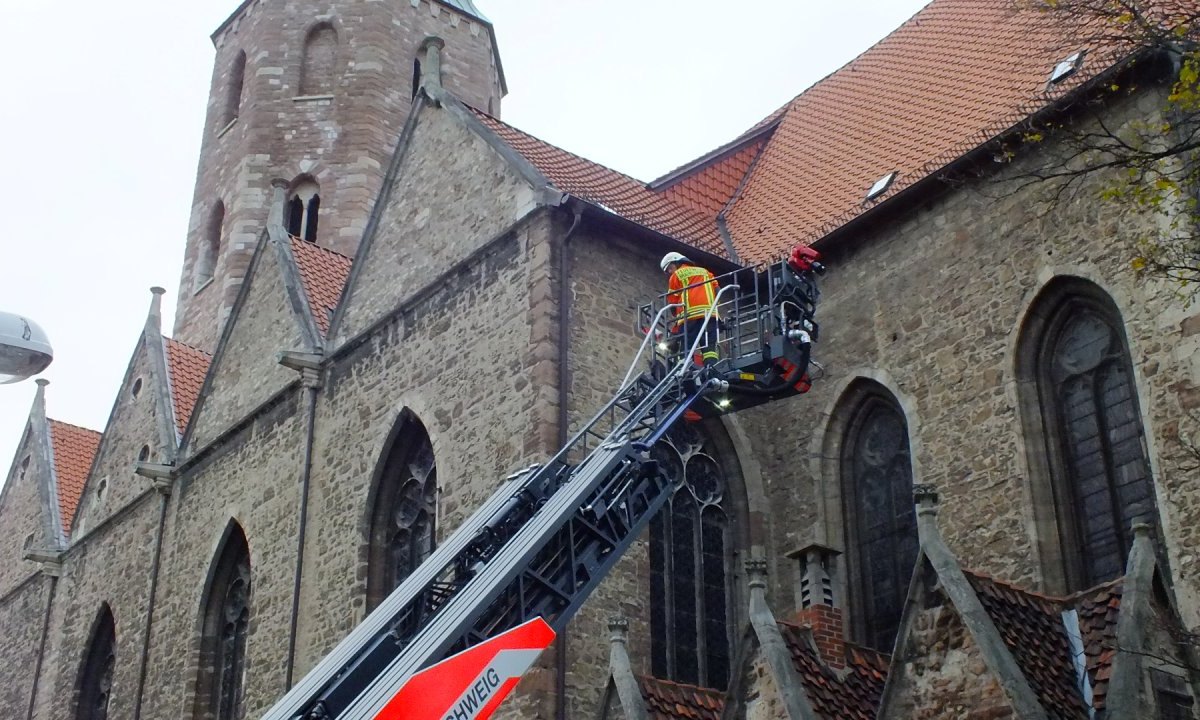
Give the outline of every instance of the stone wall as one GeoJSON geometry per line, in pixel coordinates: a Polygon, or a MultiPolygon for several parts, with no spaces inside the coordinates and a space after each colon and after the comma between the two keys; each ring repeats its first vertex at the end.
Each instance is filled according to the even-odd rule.
{"type": "MultiPolygon", "coordinates": [[[[844,548],[838,441],[843,430],[840,401],[851,384],[865,378],[895,396],[907,419],[916,482],[937,484],[942,497],[942,526],[948,542],[965,565],[1031,587],[1061,592],[1049,579],[1062,573],[1043,556],[1042,545],[1055,537],[1055,527],[1037,521],[1043,513],[1034,503],[1034,483],[1047,483],[1026,460],[1044,441],[1023,431],[1022,414],[1035,410],[1019,405],[1015,370],[1021,328],[1039,291],[1055,277],[1076,276],[1095,283],[1111,296],[1124,318],[1172,572],[1187,623],[1200,621],[1196,568],[1200,503],[1193,472],[1179,470],[1179,435],[1195,425],[1185,414],[1195,407],[1200,374],[1197,308],[1183,303],[1165,283],[1137,279],[1129,268],[1136,238],[1147,230],[1149,221],[1120,206],[1095,200],[1100,177],[1046,215],[1047,188],[1038,184],[1018,189],[988,177],[932,199],[902,215],[870,227],[826,250],[830,272],[822,282],[823,299],[817,314],[823,330],[815,355],[827,371],[809,395],[744,412],[738,419],[767,481],[767,495],[774,515],[769,546],[775,556],[813,540],[844,548]]],[[[1113,110],[1118,119],[1147,112],[1157,100],[1149,93],[1133,104],[1113,110]]],[[[1029,166],[1019,163],[1004,174],[1014,176],[1029,166]]]]}
{"type": "Polygon", "coordinates": [[[939,602],[933,602],[922,608],[913,619],[908,651],[891,665],[892,681],[898,684],[890,694],[894,701],[880,712],[882,720],[929,720],[952,717],[971,717],[983,720],[1003,720],[1017,716],[998,680],[989,672],[977,645],[948,601],[939,602]]]}
{"type": "MultiPolygon", "coordinates": [[[[165,461],[159,429],[160,420],[157,416],[157,394],[159,387],[166,387],[165,379],[159,377],[144,341],[138,341],[125,380],[119,390],[102,440],[72,526],[72,540],[76,541],[150,488],[149,480],[134,474],[135,463],[146,453],[145,461],[153,463],[165,461]]],[[[165,422],[173,424],[173,419],[167,418],[165,422]]]]}
{"type": "Polygon", "coordinates": [[[241,528],[249,545],[252,589],[246,668],[246,717],[257,717],[279,698],[284,688],[297,544],[300,474],[303,466],[304,406],[297,386],[196,461],[175,484],[166,529],[160,584],[151,639],[151,658],[143,717],[191,717],[197,684],[202,609],[216,559],[233,522],[241,528]]]}
{"type": "Polygon", "coordinates": [[[40,487],[49,471],[38,434],[27,431],[14,456],[14,462],[0,494],[0,521],[4,530],[0,535],[0,597],[13,590],[38,571],[38,564],[24,558],[29,549],[49,549],[52,538],[48,537],[48,519],[46,515],[46,492],[40,487]]]}
{"type": "MultiPolygon", "coordinates": [[[[0,598],[0,628],[3,632],[3,640],[0,644],[0,702],[10,717],[26,717],[35,679],[34,669],[37,664],[47,600],[53,579],[45,575],[29,575],[24,583],[10,588],[0,598]]],[[[48,667],[42,672],[43,678],[56,672],[56,668],[48,667]]]]}
{"type": "Polygon", "coordinates": [[[358,245],[411,102],[414,63],[420,43],[430,34],[444,38],[443,74],[446,87],[471,104],[498,114],[502,87],[490,30],[481,23],[434,0],[370,2],[327,0],[318,6],[271,0],[247,3],[215,35],[216,56],[180,286],[175,336],[182,341],[211,351],[244,277],[271,198],[270,180],[310,177],[319,184],[321,198],[318,243],[349,255],[358,245]],[[305,38],[318,22],[330,22],[337,34],[334,89],[330,95],[300,96],[300,72],[305,38]],[[197,265],[218,200],[225,206],[220,255],[213,282],[202,286],[196,278],[197,265]],[[239,52],[246,54],[242,101],[235,121],[225,122],[231,76],[239,52]]]}
{"type": "MultiPolygon", "coordinates": [[[[132,718],[145,636],[154,542],[160,514],[160,496],[150,490],[129,501],[123,510],[104,524],[95,526],[84,540],[73,545],[63,557],[62,572],[50,621],[53,630],[46,650],[35,718],[48,719],[74,717],[78,698],[80,673],[88,653],[97,620],[104,605],[108,605],[114,618],[116,642],[109,717],[132,718]]],[[[38,619],[45,617],[39,608],[38,619]]]]}

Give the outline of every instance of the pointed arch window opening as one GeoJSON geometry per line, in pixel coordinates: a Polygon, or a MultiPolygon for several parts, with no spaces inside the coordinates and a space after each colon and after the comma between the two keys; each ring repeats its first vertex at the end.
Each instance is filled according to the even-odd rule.
{"type": "Polygon", "coordinates": [[[306,180],[297,184],[287,205],[287,231],[293,236],[312,243],[316,243],[320,204],[319,186],[311,180],[306,180]]]}
{"type": "Polygon", "coordinates": [[[1132,541],[1131,525],[1136,518],[1157,523],[1157,512],[1128,352],[1121,329],[1109,309],[1081,298],[1071,298],[1056,311],[1046,330],[1038,357],[1038,383],[1052,464],[1061,480],[1054,485],[1069,588],[1077,591],[1121,576],[1132,541]]]}
{"type": "Polygon", "coordinates": [[[860,642],[883,652],[891,652],[899,624],[918,549],[915,511],[912,497],[913,483],[906,422],[900,410],[890,398],[871,391],[858,405],[847,428],[842,453],[842,476],[847,501],[844,505],[849,553],[853,627],[860,642]]]}
{"type": "Polygon", "coordinates": [[[108,720],[112,689],[116,647],[115,624],[110,608],[105,606],[93,632],[81,672],[76,720],[108,720]]]}
{"type": "Polygon", "coordinates": [[[697,428],[691,425],[674,429],[652,451],[653,456],[675,481],[675,490],[667,505],[651,520],[650,535],[651,594],[651,661],[654,675],[680,682],[723,689],[728,685],[731,668],[731,610],[733,606],[732,541],[727,503],[728,484],[710,444],[697,428]]]}
{"type": "Polygon", "coordinates": [[[218,720],[241,720],[244,714],[247,647],[252,603],[251,571],[249,550],[242,530],[235,525],[231,528],[213,574],[204,609],[196,716],[218,720]]]}
{"type": "Polygon", "coordinates": [[[432,553],[436,544],[436,520],[438,487],[436,462],[430,438],[419,420],[410,415],[401,420],[402,425],[391,445],[379,480],[371,523],[368,578],[368,606],[374,608],[432,553]]]}

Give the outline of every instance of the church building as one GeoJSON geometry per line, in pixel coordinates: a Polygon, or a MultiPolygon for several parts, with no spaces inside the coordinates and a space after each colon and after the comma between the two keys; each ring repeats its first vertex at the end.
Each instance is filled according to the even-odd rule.
{"type": "Polygon", "coordinates": [[[493,26],[473,0],[245,0],[212,35],[216,57],[172,329],[161,323],[162,288],[154,288],[106,427],[93,431],[47,415],[55,388],[42,380],[0,497],[0,690],[5,717],[39,720],[258,719],[419,565],[513,471],[550,458],[615,392],[639,346],[635,309],[667,288],[658,260],[673,251],[717,273],[778,261],[798,242],[821,251],[825,265],[812,391],[797,397],[672,428],[656,451],[675,482],[669,501],[495,716],[526,720],[1200,719],[1200,310],[1168,282],[1136,274],[1129,263],[1162,219],[1103,197],[1104,172],[1057,200],[1043,184],[1020,181],[1069,151],[1053,136],[1029,143],[1031,120],[1118,128],[1160,120],[1171,83],[1161,68],[1071,46],[1050,15],[1013,0],[935,0],[884,39],[735,138],[649,183],[540,140],[501,119],[507,83],[493,26]],[[1136,92],[1100,93],[1132,77],[1136,92]]]}

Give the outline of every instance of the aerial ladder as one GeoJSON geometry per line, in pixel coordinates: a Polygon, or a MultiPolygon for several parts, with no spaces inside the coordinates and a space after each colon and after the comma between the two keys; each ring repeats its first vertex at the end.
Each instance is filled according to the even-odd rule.
{"type": "Polygon", "coordinates": [[[263,716],[262,720],[474,720],[488,717],[550,643],[673,493],[672,480],[655,460],[655,446],[680,418],[712,417],[807,392],[817,366],[810,354],[819,332],[814,316],[819,294],[815,277],[824,271],[816,251],[799,245],[787,259],[761,269],[746,268],[718,277],[719,291],[703,322],[716,325],[721,360],[707,368],[694,360],[702,338],[679,337],[671,328],[676,307],[663,297],[638,309],[638,329],[645,337],[615,396],[549,460],[514,473],[343,640],[263,716]]]}

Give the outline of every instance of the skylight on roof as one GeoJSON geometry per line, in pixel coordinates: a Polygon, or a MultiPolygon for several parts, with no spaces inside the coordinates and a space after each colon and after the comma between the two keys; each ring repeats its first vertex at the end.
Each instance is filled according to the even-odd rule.
{"type": "Polygon", "coordinates": [[[870,201],[875,199],[882,195],[888,190],[899,173],[896,171],[892,171],[877,180],[871,187],[866,194],[865,201],[870,201]]]}
{"type": "Polygon", "coordinates": [[[1072,75],[1081,67],[1084,57],[1085,51],[1079,50],[1056,64],[1049,78],[1048,83],[1052,85],[1060,82],[1072,75]]]}

